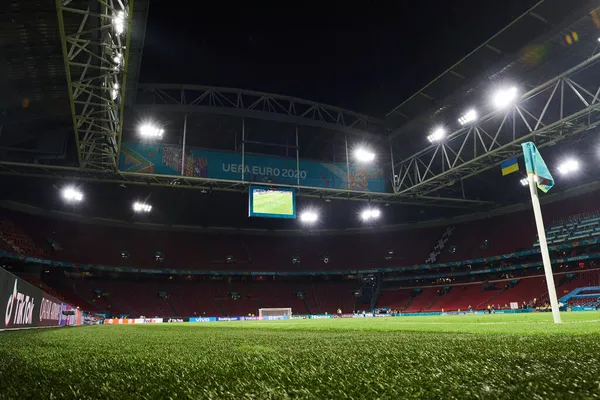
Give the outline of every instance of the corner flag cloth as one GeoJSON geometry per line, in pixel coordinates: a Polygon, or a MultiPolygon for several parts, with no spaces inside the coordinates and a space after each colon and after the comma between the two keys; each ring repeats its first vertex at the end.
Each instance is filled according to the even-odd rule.
{"type": "Polygon", "coordinates": [[[502,176],[505,176],[519,170],[519,166],[518,162],[516,158],[511,158],[511,159],[504,161],[501,165],[502,176]]]}
{"type": "Polygon", "coordinates": [[[536,180],[538,188],[545,193],[549,191],[554,185],[554,180],[545,163],[534,143],[531,142],[521,143],[523,150],[527,174],[532,173],[538,178],[536,180]]]}

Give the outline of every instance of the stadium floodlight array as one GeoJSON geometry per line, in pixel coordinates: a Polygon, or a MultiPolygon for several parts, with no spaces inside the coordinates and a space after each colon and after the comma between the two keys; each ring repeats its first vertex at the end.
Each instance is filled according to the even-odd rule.
{"type": "Polygon", "coordinates": [[[375,220],[379,218],[381,214],[380,210],[375,208],[368,208],[364,210],[363,210],[360,215],[362,220],[365,221],[370,221],[375,220]]]}
{"type": "MultiPolygon", "coordinates": [[[[516,86],[508,86],[499,89],[492,95],[491,102],[495,108],[500,109],[506,108],[518,100],[519,90],[516,86]]],[[[458,118],[458,122],[462,127],[477,120],[478,114],[475,109],[470,109],[458,118]]],[[[438,128],[431,134],[427,137],[430,143],[433,143],[441,140],[445,136],[445,132],[444,132],[438,128]]],[[[600,37],[598,37],[596,41],[600,42],[600,37]]],[[[573,35],[577,35],[574,31],[573,35]]],[[[575,41],[579,40],[576,37],[575,41]]],[[[570,36],[568,35],[570,40],[570,36]]]]}
{"type": "Polygon", "coordinates": [[[118,82],[115,82],[113,85],[112,92],[111,90],[112,100],[116,100],[116,99],[118,96],[119,89],[119,85],[118,82]]]}
{"type": "Polygon", "coordinates": [[[257,311],[259,311],[259,317],[284,317],[291,318],[292,314],[292,309],[290,308],[261,308],[257,311]]]}
{"type": "Polygon", "coordinates": [[[443,127],[439,127],[435,129],[434,130],[427,138],[429,142],[433,143],[442,140],[445,136],[446,133],[444,128],[443,127]]]}
{"type": "Polygon", "coordinates": [[[113,60],[115,64],[120,65],[122,64],[123,60],[123,54],[118,52],[113,56],[113,60]]]}
{"type": "Polygon", "coordinates": [[[142,123],[139,127],[139,133],[141,137],[152,139],[162,139],[164,134],[164,129],[154,123],[150,123],[142,123]]]}
{"type": "Polygon", "coordinates": [[[578,161],[573,159],[569,159],[560,164],[558,168],[559,173],[564,174],[569,174],[569,173],[577,171],[579,169],[579,165],[578,161]]]}
{"type": "Polygon", "coordinates": [[[115,14],[114,14],[112,23],[113,23],[114,30],[117,35],[121,35],[124,33],[125,29],[125,15],[124,11],[119,11],[115,14]]]}
{"type": "Polygon", "coordinates": [[[68,202],[73,203],[77,203],[82,201],[83,199],[83,194],[81,191],[74,187],[65,187],[62,191],[62,197],[68,202]]]}
{"type": "Polygon", "coordinates": [[[303,212],[302,212],[300,216],[300,221],[303,223],[307,224],[311,224],[315,223],[318,219],[318,213],[314,211],[308,210],[303,212]]]}
{"type": "MultiPolygon", "coordinates": [[[[528,178],[525,177],[520,180],[521,185],[526,186],[530,185],[529,184],[528,178]]],[[[539,180],[538,176],[536,175],[534,175],[534,182],[536,182],[536,184],[539,180]]]]}
{"type": "Polygon", "coordinates": [[[354,151],[354,157],[355,157],[357,161],[361,162],[365,162],[365,163],[374,161],[375,157],[374,153],[362,147],[358,148],[354,151]]]}
{"type": "Polygon", "coordinates": [[[524,186],[528,186],[529,183],[527,178],[522,178],[520,181],[521,185],[524,186]]]}
{"type": "Polygon", "coordinates": [[[138,213],[148,213],[152,210],[152,206],[148,204],[135,201],[133,205],[133,210],[138,213]]]}
{"type": "Polygon", "coordinates": [[[478,116],[477,111],[474,109],[470,109],[463,115],[458,119],[458,122],[463,126],[469,123],[476,121],[478,116]]]}
{"type": "Polygon", "coordinates": [[[515,86],[507,88],[499,89],[494,95],[492,99],[494,106],[498,108],[502,108],[506,107],[514,102],[517,98],[518,90],[515,86]]]}

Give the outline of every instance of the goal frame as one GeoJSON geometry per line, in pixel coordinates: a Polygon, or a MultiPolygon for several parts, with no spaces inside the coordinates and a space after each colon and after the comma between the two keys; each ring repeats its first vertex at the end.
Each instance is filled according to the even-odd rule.
{"type": "Polygon", "coordinates": [[[277,308],[259,308],[259,317],[286,317],[291,318],[292,314],[292,308],[290,307],[281,307],[277,308]],[[282,313],[278,314],[274,314],[279,311],[282,313]],[[265,316],[265,312],[266,310],[266,314],[265,316]]]}

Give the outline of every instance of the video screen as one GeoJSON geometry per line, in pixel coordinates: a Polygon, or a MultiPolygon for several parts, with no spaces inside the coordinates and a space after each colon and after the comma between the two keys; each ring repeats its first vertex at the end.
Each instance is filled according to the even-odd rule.
{"type": "Polygon", "coordinates": [[[249,210],[249,216],[275,218],[296,218],[295,195],[295,189],[272,188],[252,186],[250,187],[249,210]]]}

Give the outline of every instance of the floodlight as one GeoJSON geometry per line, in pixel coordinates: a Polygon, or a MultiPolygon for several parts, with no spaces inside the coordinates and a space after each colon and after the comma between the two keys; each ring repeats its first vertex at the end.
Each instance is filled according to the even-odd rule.
{"type": "Polygon", "coordinates": [[[113,62],[118,65],[120,65],[121,64],[123,60],[123,56],[122,53],[116,53],[113,58],[113,62]]]}
{"type": "Polygon", "coordinates": [[[153,139],[162,139],[164,134],[164,129],[157,125],[153,123],[142,123],[139,127],[139,134],[143,137],[153,139]]]}
{"type": "Polygon", "coordinates": [[[515,101],[517,97],[518,93],[518,89],[515,87],[511,87],[509,88],[501,89],[496,92],[493,97],[493,102],[494,106],[498,108],[502,108],[506,107],[515,101]]]}
{"type": "Polygon", "coordinates": [[[83,199],[83,194],[81,191],[74,187],[65,187],[62,191],[62,196],[67,202],[76,203],[81,202],[83,199]]]}
{"type": "Polygon", "coordinates": [[[119,84],[115,82],[111,91],[112,96],[112,100],[116,100],[118,96],[119,90],[119,84]]]}
{"type": "Polygon", "coordinates": [[[361,147],[362,148],[358,148],[354,151],[354,155],[356,159],[360,162],[370,162],[374,161],[375,157],[374,153],[366,149],[361,147]]]}
{"type": "Polygon", "coordinates": [[[318,219],[318,214],[314,211],[312,211],[308,210],[301,213],[300,217],[300,221],[303,223],[310,224],[315,223],[318,219]]]}
{"type": "Polygon", "coordinates": [[[362,211],[360,215],[362,220],[365,221],[369,221],[380,218],[381,213],[379,209],[371,208],[367,208],[362,211]]]}
{"type": "Polygon", "coordinates": [[[465,125],[472,122],[476,120],[478,116],[476,110],[474,109],[470,109],[458,119],[458,121],[461,125],[465,125]]]}
{"type": "Polygon", "coordinates": [[[445,136],[446,133],[444,128],[442,127],[438,127],[426,138],[432,143],[442,140],[445,136]]]}
{"type": "Polygon", "coordinates": [[[522,178],[520,181],[521,185],[524,186],[528,186],[529,182],[527,178],[522,178]]]}
{"type": "Polygon", "coordinates": [[[563,174],[567,174],[578,170],[579,169],[579,165],[578,161],[573,159],[570,159],[565,161],[559,165],[558,169],[559,173],[563,174]]]}
{"type": "Polygon", "coordinates": [[[118,11],[113,17],[113,26],[116,34],[119,35],[123,34],[125,29],[125,15],[124,11],[118,11]]]}
{"type": "Polygon", "coordinates": [[[135,201],[133,205],[133,210],[138,213],[148,213],[152,210],[152,206],[148,204],[135,201]]]}

